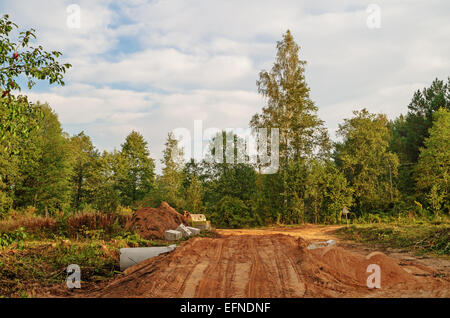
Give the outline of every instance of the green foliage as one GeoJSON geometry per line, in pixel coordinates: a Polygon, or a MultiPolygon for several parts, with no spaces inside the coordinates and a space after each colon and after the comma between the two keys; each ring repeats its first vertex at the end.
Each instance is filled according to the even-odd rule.
{"type": "Polygon", "coordinates": [[[133,247],[146,247],[154,245],[160,245],[159,243],[155,243],[151,240],[149,240],[142,238],[139,234],[135,233],[126,232],[122,234],[115,237],[114,239],[117,239],[125,242],[126,246],[133,247]]]}
{"type": "Polygon", "coordinates": [[[298,206],[304,198],[304,194],[299,187],[304,187],[299,180],[304,177],[305,167],[302,167],[307,159],[314,157],[325,159],[329,154],[330,144],[327,132],[317,114],[317,109],[309,95],[309,89],[305,81],[304,70],[305,61],[300,60],[299,55],[300,48],[295,42],[291,33],[287,31],[283,36],[282,40],[277,43],[277,58],[270,72],[261,71],[257,84],[259,93],[267,99],[267,105],[262,109],[262,113],[254,115],[250,123],[252,128],[279,128],[280,132],[279,150],[280,154],[280,170],[277,177],[269,177],[265,178],[274,188],[271,196],[281,214],[282,221],[290,223],[297,222],[303,215],[298,206]]]}
{"type": "Polygon", "coordinates": [[[336,145],[336,151],[335,156],[337,164],[344,172],[351,186],[354,190],[354,196],[356,207],[359,212],[381,209],[386,209],[390,203],[393,203],[397,196],[397,190],[394,185],[393,180],[397,174],[399,162],[397,156],[389,151],[388,147],[391,136],[388,128],[388,122],[386,116],[382,114],[371,114],[365,109],[358,111],[354,111],[354,117],[350,119],[345,119],[343,124],[339,125],[338,134],[343,138],[343,142],[336,145]]]}
{"type": "Polygon", "coordinates": [[[183,171],[183,150],[178,146],[178,141],[172,133],[169,133],[167,137],[163,154],[163,159],[161,159],[161,163],[163,164],[162,175],[157,181],[158,186],[157,195],[159,197],[159,201],[165,201],[170,205],[176,208],[181,208],[184,204],[181,193],[182,193],[183,171]]]}
{"type": "Polygon", "coordinates": [[[26,77],[28,88],[32,88],[35,83],[35,79],[42,80],[48,80],[50,84],[56,83],[64,86],[63,75],[66,70],[72,66],[68,63],[64,64],[60,64],[57,60],[63,53],[56,51],[49,52],[44,51],[42,46],[31,46],[31,40],[36,38],[34,29],[20,32],[17,41],[11,39],[10,34],[19,27],[10,20],[8,15],[4,15],[0,20],[0,38],[1,42],[0,51],[0,86],[3,91],[3,96],[7,96],[11,90],[20,89],[17,79],[22,75],[26,77]]]}
{"type": "Polygon", "coordinates": [[[44,51],[42,46],[32,47],[30,40],[36,38],[34,29],[19,32],[18,40],[11,39],[18,26],[10,20],[8,15],[4,15],[0,20],[0,37],[1,41],[0,52],[0,89],[2,93],[0,100],[0,216],[5,214],[13,205],[15,197],[15,188],[17,184],[22,182],[23,176],[20,172],[19,163],[23,162],[28,156],[28,148],[32,142],[32,134],[36,135],[36,131],[41,130],[41,122],[43,115],[39,107],[29,103],[25,96],[12,96],[11,91],[21,89],[18,83],[25,76],[28,88],[32,88],[36,80],[47,80],[51,83],[56,83],[64,86],[63,77],[66,69],[70,68],[71,64],[60,64],[57,60],[62,54],[56,51],[50,52],[44,51]]]}
{"type": "Polygon", "coordinates": [[[5,216],[12,206],[13,202],[13,200],[12,198],[8,196],[8,194],[2,191],[0,191],[0,219],[5,216]]]}
{"type": "Polygon", "coordinates": [[[70,138],[69,144],[72,163],[71,190],[72,206],[76,212],[88,204],[93,202],[94,193],[98,186],[95,174],[97,169],[99,169],[99,156],[98,152],[94,147],[89,137],[82,132],[77,135],[70,138]]]}
{"type": "Polygon", "coordinates": [[[324,196],[323,209],[323,215],[322,222],[331,223],[341,223],[342,219],[342,212],[345,207],[350,208],[353,204],[353,190],[349,185],[345,177],[344,173],[340,171],[333,163],[328,162],[325,169],[324,184],[322,195],[324,196]]]}
{"type": "Polygon", "coordinates": [[[300,60],[299,55],[300,48],[295,42],[289,30],[283,36],[282,40],[277,43],[277,58],[270,72],[264,70],[260,72],[257,84],[259,93],[267,99],[267,106],[262,109],[262,113],[254,115],[250,123],[253,128],[280,128],[280,162],[282,166],[286,166],[289,159],[307,157],[318,151],[318,155],[326,153],[329,148],[328,136],[321,120],[316,116],[317,109],[309,95],[309,89],[305,81],[305,61],[300,60]]]}
{"type": "Polygon", "coordinates": [[[394,133],[399,137],[393,145],[394,151],[397,151],[405,162],[414,163],[418,161],[420,150],[424,145],[424,141],[429,135],[429,130],[433,124],[433,114],[441,108],[450,109],[450,77],[446,82],[436,79],[432,82],[431,86],[420,91],[416,91],[411,102],[408,106],[409,111],[406,117],[402,118],[394,124],[394,133]]]}
{"type": "Polygon", "coordinates": [[[254,225],[254,221],[249,212],[249,208],[243,201],[238,198],[229,196],[227,195],[221,199],[216,207],[215,213],[211,217],[214,223],[218,226],[229,228],[237,228],[246,227],[254,225]]]}
{"type": "Polygon", "coordinates": [[[36,106],[29,103],[25,97],[19,96],[18,98],[12,97],[6,98],[0,98],[0,216],[6,214],[13,205],[14,191],[14,186],[22,180],[19,167],[21,161],[27,154],[26,150],[32,143],[29,137],[39,129],[39,112],[36,106]]]}
{"type": "Polygon", "coordinates": [[[54,213],[68,208],[69,204],[70,190],[69,179],[72,172],[71,167],[68,140],[63,134],[61,126],[55,113],[46,105],[36,105],[44,116],[39,121],[39,129],[30,134],[28,146],[24,150],[24,156],[20,159],[19,170],[23,180],[15,186],[15,206],[20,207],[33,206],[37,207],[39,211],[43,212],[54,213]]]}
{"type": "Polygon", "coordinates": [[[92,198],[93,204],[97,210],[108,212],[115,212],[119,209],[121,201],[121,195],[119,185],[119,178],[121,169],[120,162],[121,157],[120,153],[115,151],[111,153],[105,151],[97,160],[95,169],[92,176],[93,188],[93,192],[94,194],[92,198]]]}
{"type": "Polygon", "coordinates": [[[415,170],[416,172],[417,188],[421,193],[425,193],[430,206],[434,213],[437,214],[443,209],[447,214],[449,212],[450,192],[450,183],[449,179],[450,175],[450,111],[443,108],[434,113],[434,122],[429,131],[429,137],[424,142],[424,146],[421,150],[418,163],[415,170]]]}
{"type": "Polygon", "coordinates": [[[186,191],[186,205],[185,205],[187,210],[192,212],[193,213],[199,213],[203,212],[204,207],[203,206],[203,191],[204,193],[203,187],[199,179],[195,174],[191,179],[190,184],[186,191]]]}
{"type": "Polygon", "coordinates": [[[43,287],[48,287],[63,284],[67,277],[66,269],[69,264],[78,264],[81,268],[81,274],[82,284],[86,284],[89,282],[97,282],[106,278],[111,278],[118,270],[117,247],[112,244],[103,245],[104,243],[97,241],[70,241],[57,238],[53,241],[25,241],[23,250],[14,250],[14,253],[8,253],[0,254],[0,295],[8,297],[12,297],[35,296],[36,290],[41,293],[43,287]]]}
{"type": "Polygon", "coordinates": [[[450,77],[445,84],[442,80],[435,79],[429,87],[414,93],[411,103],[407,106],[409,110],[406,116],[401,115],[393,122],[391,126],[393,137],[390,143],[390,148],[398,155],[401,165],[399,170],[398,187],[401,192],[406,196],[412,196],[416,194],[414,170],[419,159],[420,149],[424,147],[424,143],[428,136],[434,120],[433,114],[441,108],[450,109],[450,77]]]}
{"type": "Polygon", "coordinates": [[[448,223],[440,223],[426,222],[422,221],[417,223],[399,223],[391,221],[390,223],[369,224],[353,225],[348,228],[343,228],[338,232],[346,239],[353,239],[364,243],[377,244],[397,248],[403,248],[414,251],[421,254],[427,252],[442,255],[450,255],[450,227],[448,223]]]}
{"type": "Polygon", "coordinates": [[[154,162],[149,156],[149,152],[147,144],[142,135],[134,131],[128,135],[122,147],[120,154],[117,158],[119,161],[116,166],[116,174],[118,177],[118,187],[120,191],[122,204],[131,206],[148,195],[154,186],[154,181],[155,177],[154,172],[154,162]]]}
{"type": "Polygon", "coordinates": [[[3,247],[7,247],[14,243],[15,243],[18,248],[23,249],[23,241],[27,238],[27,234],[24,229],[25,228],[21,227],[9,233],[0,233],[0,248],[3,247]]]}

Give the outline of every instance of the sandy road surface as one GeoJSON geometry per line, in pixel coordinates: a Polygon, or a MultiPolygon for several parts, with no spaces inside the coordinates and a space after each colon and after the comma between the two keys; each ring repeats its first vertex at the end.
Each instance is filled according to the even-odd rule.
{"type": "Polygon", "coordinates": [[[320,241],[332,239],[336,241],[340,240],[335,234],[335,232],[344,226],[339,225],[324,226],[320,225],[316,225],[308,224],[308,225],[288,227],[272,227],[257,229],[218,229],[217,232],[222,235],[259,235],[278,234],[282,234],[289,235],[295,237],[301,237],[306,240],[316,241],[320,241]]]}
{"type": "Polygon", "coordinates": [[[313,242],[320,241],[333,240],[337,242],[339,246],[344,248],[348,251],[364,255],[377,251],[381,251],[390,257],[395,259],[401,264],[412,261],[420,266],[425,266],[430,268],[437,272],[440,276],[446,276],[450,277],[450,259],[433,257],[425,255],[423,256],[417,256],[410,252],[393,248],[376,248],[352,241],[346,240],[342,240],[336,233],[337,230],[346,226],[338,225],[333,225],[329,226],[321,225],[307,224],[307,225],[283,227],[272,227],[257,229],[218,229],[217,232],[223,235],[256,235],[279,234],[289,235],[297,238],[299,237],[313,242]]]}
{"type": "MultiPolygon", "coordinates": [[[[194,238],[185,242],[172,253],[147,260],[127,270],[124,275],[88,290],[82,290],[71,295],[80,297],[450,297],[450,280],[432,267],[427,266],[413,258],[394,258],[368,250],[358,248],[350,249],[340,247],[341,243],[329,248],[313,250],[306,249],[308,242],[301,237],[311,240],[336,239],[333,233],[338,227],[305,226],[307,227],[251,230],[219,230],[221,238],[194,238]],[[372,263],[379,264],[382,270],[381,275],[382,289],[369,289],[367,285],[367,266],[372,263]]],[[[66,293],[54,296],[68,296],[66,293]]]]}

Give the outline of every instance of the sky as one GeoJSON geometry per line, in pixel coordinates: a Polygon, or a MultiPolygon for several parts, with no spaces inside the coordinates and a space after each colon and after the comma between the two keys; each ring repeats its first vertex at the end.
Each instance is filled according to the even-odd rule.
{"type": "Polygon", "coordinates": [[[407,111],[407,106],[416,90],[429,86],[434,78],[445,79],[450,75],[450,42],[450,1],[360,1],[327,1],[203,0],[127,0],[71,0],[9,1],[1,0],[0,14],[8,13],[19,28],[36,28],[37,42],[47,50],[57,50],[63,53],[62,61],[73,64],[66,75],[64,88],[40,82],[32,91],[24,91],[32,101],[48,102],[58,115],[64,130],[72,135],[84,131],[100,151],[117,149],[132,130],[139,131],[148,142],[151,156],[160,161],[168,131],[182,127],[193,130],[194,120],[203,120],[203,128],[246,128],[253,113],[260,112],[265,102],[257,92],[256,81],[261,70],[270,70],[275,60],[276,43],[289,28],[300,47],[300,58],[307,61],[306,76],[311,98],[319,109],[318,114],[328,128],[332,139],[342,119],[351,117],[353,110],[365,108],[372,112],[385,113],[391,119],[407,111]],[[74,18],[73,3],[79,7],[79,28],[74,28],[74,18]]]}

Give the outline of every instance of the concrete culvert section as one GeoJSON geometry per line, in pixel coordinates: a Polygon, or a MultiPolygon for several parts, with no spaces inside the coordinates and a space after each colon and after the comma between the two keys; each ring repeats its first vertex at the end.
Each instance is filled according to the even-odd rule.
{"type": "Polygon", "coordinates": [[[130,267],[134,266],[140,263],[145,260],[159,255],[165,253],[172,252],[176,247],[175,243],[174,245],[159,247],[148,247],[128,248],[124,248],[120,249],[120,270],[123,271],[130,267]]]}

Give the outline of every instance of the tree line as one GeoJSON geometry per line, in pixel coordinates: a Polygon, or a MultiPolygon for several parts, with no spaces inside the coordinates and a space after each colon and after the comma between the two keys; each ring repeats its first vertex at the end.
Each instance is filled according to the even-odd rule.
{"type": "MultiPolygon", "coordinates": [[[[151,158],[148,143],[138,131],[131,131],[118,150],[100,152],[84,132],[70,136],[62,130],[59,120],[48,104],[32,103],[24,96],[10,94],[17,84],[14,78],[24,70],[31,69],[35,72],[28,75],[62,84],[62,75],[71,64],[60,65],[57,61],[59,51],[52,57],[42,52],[46,64],[24,52],[14,55],[17,46],[3,46],[0,56],[3,69],[15,69],[18,73],[2,70],[1,84],[4,91],[0,103],[0,216],[5,217],[13,209],[19,210],[32,206],[42,213],[52,214],[62,211],[69,213],[85,210],[97,210],[112,214],[124,207],[136,209],[142,206],[155,206],[164,200],[177,209],[206,214],[217,226],[228,227],[258,226],[278,222],[289,224],[309,222],[340,223],[342,216],[342,208],[347,207],[354,216],[370,215],[397,215],[405,212],[436,216],[449,213],[450,109],[450,81],[434,80],[430,86],[414,93],[407,113],[391,121],[383,114],[374,114],[365,109],[354,111],[351,118],[344,119],[338,130],[339,141],[332,142],[322,120],[317,115],[317,107],[310,97],[304,73],[306,62],[299,58],[299,47],[288,30],[277,44],[277,57],[270,71],[260,71],[257,83],[258,91],[265,99],[265,106],[249,120],[252,129],[270,127],[279,129],[279,171],[273,174],[260,174],[258,164],[183,160],[183,151],[173,133],[168,134],[162,160],[162,174],[155,173],[155,160],[151,158]],[[23,60],[23,67],[18,69],[17,64],[23,60]]],[[[9,41],[9,20],[4,17],[0,24],[0,34],[9,41]]],[[[228,138],[224,132],[214,138],[228,138]]],[[[231,136],[237,146],[239,136],[231,136]]]]}

